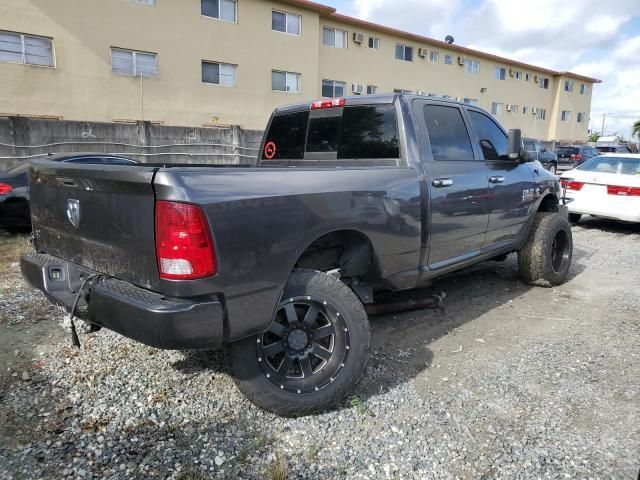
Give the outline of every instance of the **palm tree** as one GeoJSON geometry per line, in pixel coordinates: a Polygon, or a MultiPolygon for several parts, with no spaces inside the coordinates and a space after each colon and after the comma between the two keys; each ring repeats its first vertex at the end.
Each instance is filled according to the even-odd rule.
{"type": "Polygon", "coordinates": [[[634,136],[640,139],[640,120],[638,120],[634,122],[632,130],[632,136],[634,136]]]}

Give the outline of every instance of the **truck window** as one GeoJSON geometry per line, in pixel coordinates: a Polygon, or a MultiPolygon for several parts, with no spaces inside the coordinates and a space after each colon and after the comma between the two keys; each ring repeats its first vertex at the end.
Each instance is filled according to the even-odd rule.
{"type": "Polygon", "coordinates": [[[373,160],[394,160],[391,164],[395,165],[400,157],[400,152],[398,126],[395,106],[390,104],[360,105],[284,114],[274,116],[267,134],[262,155],[262,161],[293,160],[304,161],[373,160]]]}
{"type": "Polygon", "coordinates": [[[472,126],[476,133],[479,139],[479,143],[485,160],[508,160],[508,138],[500,128],[495,123],[495,122],[485,115],[476,111],[470,110],[469,113],[472,126]]]}
{"type": "Polygon", "coordinates": [[[434,160],[440,161],[455,160],[473,160],[474,158],[471,143],[468,132],[461,114],[458,108],[436,105],[425,105],[424,112],[431,148],[434,160]]]}
{"type": "Polygon", "coordinates": [[[321,112],[323,115],[309,119],[309,127],[307,139],[306,152],[315,153],[321,153],[338,152],[340,130],[342,119],[342,115],[336,113],[336,109],[328,109],[321,112]],[[324,115],[325,112],[331,115],[324,115]]]}
{"type": "Polygon", "coordinates": [[[360,158],[371,159],[396,159],[400,157],[397,118],[394,105],[389,105],[345,107],[343,115],[341,140],[338,155],[338,159],[356,159],[360,158]]]}
{"type": "Polygon", "coordinates": [[[273,117],[263,149],[262,156],[262,160],[297,159],[302,159],[304,154],[305,139],[309,114],[309,110],[300,112],[280,114],[273,117]]]}

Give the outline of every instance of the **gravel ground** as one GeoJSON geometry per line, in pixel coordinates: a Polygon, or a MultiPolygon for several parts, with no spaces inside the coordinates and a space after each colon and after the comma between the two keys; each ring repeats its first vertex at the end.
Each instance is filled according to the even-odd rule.
{"type": "Polygon", "coordinates": [[[555,289],[531,288],[518,281],[515,255],[503,263],[489,262],[443,278],[433,287],[448,292],[445,311],[427,310],[372,318],[374,353],[361,386],[339,408],[323,414],[297,419],[280,418],[260,410],[245,400],[230,380],[225,353],[160,351],[133,342],[106,331],[81,335],[82,351],[74,350],[59,324],[62,315],[37,293],[24,286],[15,272],[15,247],[24,239],[0,235],[0,343],[3,367],[0,391],[0,478],[171,478],[184,479],[235,478],[423,478],[427,479],[598,478],[637,479],[640,468],[640,228],[592,219],[573,229],[576,247],[570,282],[555,289]]]}

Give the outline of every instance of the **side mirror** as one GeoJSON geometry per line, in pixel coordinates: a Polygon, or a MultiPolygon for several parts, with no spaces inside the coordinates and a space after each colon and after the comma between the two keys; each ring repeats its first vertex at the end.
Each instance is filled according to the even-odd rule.
{"type": "Polygon", "coordinates": [[[514,160],[519,160],[524,157],[522,146],[521,135],[521,129],[510,129],[508,137],[508,155],[509,159],[514,160]]]}

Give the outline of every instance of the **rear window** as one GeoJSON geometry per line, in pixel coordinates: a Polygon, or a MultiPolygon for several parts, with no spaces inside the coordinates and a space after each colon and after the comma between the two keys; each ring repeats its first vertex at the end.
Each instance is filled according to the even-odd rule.
{"type": "Polygon", "coordinates": [[[291,113],[278,115],[274,117],[271,123],[263,151],[263,160],[300,159],[304,156],[304,148],[307,124],[309,115],[309,111],[303,111],[301,112],[291,113]]]}
{"type": "Polygon", "coordinates": [[[274,116],[267,135],[262,154],[263,163],[280,160],[313,160],[322,162],[328,160],[367,160],[394,159],[393,165],[400,156],[398,128],[395,107],[391,103],[382,105],[362,105],[283,114],[274,116]]]}
{"type": "Polygon", "coordinates": [[[568,155],[577,154],[579,149],[574,147],[561,147],[556,150],[556,154],[559,155],[568,155]]]}
{"type": "Polygon", "coordinates": [[[608,173],[620,173],[624,175],[640,175],[640,158],[611,157],[605,156],[598,156],[580,165],[577,169],[585,171],[608,173]]]}

